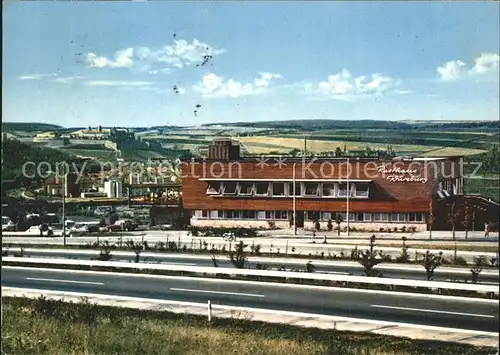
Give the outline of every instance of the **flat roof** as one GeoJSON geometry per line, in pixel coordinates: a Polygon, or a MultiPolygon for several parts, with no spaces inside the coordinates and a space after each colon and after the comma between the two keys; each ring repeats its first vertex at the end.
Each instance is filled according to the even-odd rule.
{"type": "MultiPolygon", "coordinates": [[[[200,178],[199,181],[247,181],[252,182],[256,181],[269,182],[292,182],[295,180],[286,178],[282,179],[264,178],[228,178],[222,177],[220,178],[200,178]]],[[[370,179],[310,179],[296,178],[295,181],[298,182],[328,182],[332,181],[339,182],[347,181],[352,182],[370,182],[374,180],[370,179]]]]}

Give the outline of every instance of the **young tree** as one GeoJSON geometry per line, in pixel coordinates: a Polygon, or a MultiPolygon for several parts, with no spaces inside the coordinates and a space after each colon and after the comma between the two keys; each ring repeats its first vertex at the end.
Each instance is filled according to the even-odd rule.
{"type": "Polygon", "coordinates": [[[407,263],[411,260],[410,259],[408,252],[408,247],[406,244],[407,237],[402,236],[403,245],[402,248],[402,252],[401,256],[397,258],[397,261],[403,263],[407,263]]]}
{"type": "Polygon", "coordinates": [[[140,259],[141,249],[139,248],[138,247],[135,251],[135,263],[139,263],[140,259]]]}
{"type": "Polygon", "coordinates": [[[475,257],[473,258],[474,262],[474,266],[471,269],[471,280],[473,283],[477,283],[479,279],[479,275],[482,271],[483,267],[487,265],[487,258],[484,256],[478,256],[480,257],[475,257]]]}
{"type": "Polygon", "coordinates": [[[218,261],[215,255],[211,255],[211,259],[214,267],[218,267],[218,261]]]}
{"type": "Polygon", "coordinates": [[[470,205],[469,206],[466,202],[464,210],[464,218],[462,222],[463,225],[465,230],[465,238],[467,241],[468,237],[468,233],[472,220],[472,213],[470,205]]]}
{"type": "Polygon", "coordinates": [[[327,223],[327,229],[328,231],[332,231],[333,230],[333,226],[332,221],[330,218],[327,223]]]}
{"type": "Polygon", "coordinates": [[[427,224],[429,231],[429,238],[431,241],[432,237],[432,227],[435,221],[435,217],[433,211],[433,202],[431,197],[429,205],[429,213],[426,219],[427,224]]]}
{"type": "Polygon", "coordinates": [[[98,257],[98,260],[103,261],[107,261],[111,260],[112,257],[110,249],[108,247],[104,247],[106,248],[102,249],[98,257]]]}
{"type": "Polygon", "coordinates": [[[308,261],[306,264],[306,272],[311,273],[315,271],[315,267],[311,261],[308,261]]]}
{"type": "Polygon", "coordinates": [[[432,280],[434,275],[434,270],[441,265],[442,261],[442,254],[444,254],[440,251],[438,255],[436,255],[428,250],[423,256],[421,260],[420,259],[420,264],[425,267],[427,280],[432,280]]]}
{"type": "Polygon", "coordinates": [[[456,239],[456,232],[455,234],[456,227],[457,222],[458,224],[458,220],[460,213],[460,212],[457,208],[456,210],[456,206],[455,202],[453,202],[450,207],[450,209],[448,213],[448,223],[451,225],[452,229],[452,234],[454,242],[456,239]]]}
{"type": "Polygon", "coordinates": [[[240,241],[239,243],[234,246],[235,250],[229,252],[229,257],[230,259],[232,264],[237,268],[244,268],[247,260],[246,254],[244,250],[244,249],[248,246],[242,242],[244,241],[240,241]]]}
{"type": "Polygon", "coordinates": [[[314,224],[314,231],[317,232],[321,230],[321,226],[319,220],[317,219],[315,219],[314,224]]]}
{"type": "Polygon", "coordinates": [[[357,255],[357,259],[360,264],[364,267],[364,271],[365,275],[370,277],[377,276],[383,276],[379,271],[372,269],[377,265],[383,262],[383,253],[380,251],[375,251],[374,249],[376,237],[373,234],[370,239],[370,244],[369,249],[361,252],[357,255]]]}
{"type": "Polygon", "coordinates": [[[337,213],[335,216],[335,222],[337,225],[338,236],[340,236],[340,225],[343,221],[343,219],[341,215],[337,213]]]}

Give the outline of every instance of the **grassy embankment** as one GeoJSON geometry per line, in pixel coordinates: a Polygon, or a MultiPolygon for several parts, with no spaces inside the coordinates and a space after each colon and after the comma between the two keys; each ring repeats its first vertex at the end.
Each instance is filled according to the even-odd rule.
{"type": "Polygon", "coordinates": [[[205,317],[175,314],[159,311],[144,311],[114,307],[98,306],[85,301],[78,304],[44,299],[3,298],[3,329],[2,340],[3,354],[93,355],[98,354],[152,354],[165,355],[174,354],[209,355],[244,354],[253,355],[257,354],[296,355],[308,354],[357,355],[431,355],[478,355],[495,353],[493,349],[433,341],[419,341],[365,333],[345,332],[269,324],[241,319],[215,319],[209,324],[205,317]]]}

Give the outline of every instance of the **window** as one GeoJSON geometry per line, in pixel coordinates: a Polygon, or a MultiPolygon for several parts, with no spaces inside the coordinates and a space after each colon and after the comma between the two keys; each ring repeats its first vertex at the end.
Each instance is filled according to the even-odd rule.
{"type": "Polygon", "coordinates": [[[193,215],[195,218],[199,218],[202,217],[202,210],[195,210],[193,215]]]}
{"type": "Polygon", "coordinates": [[[221,182],[210,182],[209,181],[208,186],[206,193],[210,195],[216,195],[220,194],[221,190],[221,182]]]}
{"type": "Polygon", "coordinates": [[[423,220],[423,214],[421,213],[410,212],[412,213],[408,213],[408,221],[411,222],[422,222],[423,220]]]}
{"type": "Polygon", "coordinates": [[[316,221],[314,220],[319,220],[320,216],[320,212],[316,211],[307,211],[306,214],[307,214],[306,216],[307,220],[316,221]]]}
{"type": "MultiPolygon", "coordinates": [[[[302,194],[302,184],[299,182],[295,182],[295,196],[301,196],[302,194]]],[[[294,195],[293,186],[293,182],[290,182],[289,185],[289,196],[293,196],[294,195]]]]}
{"type": "Polygon", "coordinates": [[[373,220],[376,221],[389,221],[389,215],[388,213],[384,213],[376,212],[377,213],[373,213],[373,220]]]}
{"type": "Polygon", "coordinates": [[[209,216],[209,211],[207,210],[202,210],[202,217],[204,218],[208,218],[209,216]]]}
{"type": "Polygon", "coordinates": [[[265,211],[265,218],[268,219],[273,219],[274,213],[273,215],[273,211],[265,211]]]}
{"type": "Polygon", "coordinates": [[[257,214],[257,219],[266,219],[266,211],[258,211],[257,214]]]}
{"type": "Polygon", "coordinates": [[[360,221],[364,221],[363,213],[355,212],[351,213],[349,213],[349,221],[357,222],[360,221]]]}
{"type": "Polygon", "coordinates": [[[403,222],[407,219],[404,217],[406,217],[405,213],[392,213],[391,216],[391,221],[394,222],[403,222]]]}
{"type": "Polygon", "coordinates": [[[223,185],[223,194],[227,195],[230,194],[232,194],[231,195],[236,193],[237,185],[237,183],[235,182],[224,182],[223,185]]]}
{"type": "Polygon", "coordinates": [[[288,219],[288,211],[275,211],[275,219],[286,219],[284,220],[288,219]]]}
{"type": "Polygon", "coordinates": [[[335,187],[333,183],[323,183],[323,196],[335,197],[335,187]]]}
{"type": "Polygon", "coordinates": [[[241,211],[233,210],[229,210],[231,211],[226,211],[226,218],[231,219],[237,219],[241,218],[241,211]]]}
{"type": "Polygon", "coordinates": [[[345,221],[346,219],[346,212],[332,212],[332,220],[334,220],[338,214],[339,215],[340,215],[342,221],[345,221]]]}
{"type": "MultiPolygon", "coordinates": [[[[210,218],[214,218],[215,219],[219,218],[219,214],[217,213],[220,211],[215,210],[211,210],[210,213],[210,218]]],[[[222,215],[221,213],[221,217],[222,219],[222,215]]]]}
{"type": "Polygon", "coordinates": [[[268,195],[269,193],[269,188],[270,184],[266,182],[259,182],[257,183],[256,184],[256,189],[255,187],[256,193],[256,195],[268,195]]]}
{"type": "Polygon", "coordinates": [[[318,196],[319,194],[319,184],[317,183],[305,183],[305,195],[308,196],[318,196]]]}
{"type": "Polygon", "coordinates": [[[331,212],[323,212],[321,213],[322,217],[322,220],[327,221],[331,219],[333,219],[332,214],[331,212]]]}
{"type": "Polygon", "coordinates": [[[243,210],[242,213],[242,218],[245,219],[255,219],[255,211],[253,210],[243,210]]]}
{"type": "Polygon", "coordinates": [[[369,185],[367,184],[356,184],[356,191],[355,196],[358,197],[368,197],[369,185]]]}
{"type": "Polygon", "coordinates": [[[363,220],[366,221],[372,221],[372,214],[370,213],[363,213],[363,220]]]}
{"type": "Polygon", "coordinates": [[[273,183],[273,190],[272,192],[273,196],[284,196],[285,194],[285,184],[283,183],[273,183]]]}
{"type": "Polygon", "coordinates": [[[253,186],[254,186],[252,182],[240,182],[239,185],[239,195],[246,195],[244,196],[252,195],[253,193],[253,186]]]}
{"type": "Polygon", "coordinates": [[[347,197],[347,184],[338,184],[338,197],[347,197]]]}

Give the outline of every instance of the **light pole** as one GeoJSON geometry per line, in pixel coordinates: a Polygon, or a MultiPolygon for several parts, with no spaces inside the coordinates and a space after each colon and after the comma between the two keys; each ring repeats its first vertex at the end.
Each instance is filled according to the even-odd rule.
{"type": "Polygon", "coordinates": [[[347,230],[347,236],[349,236],[349,210],[350,194],[350,190],[349,179],[350,171],[349,158],[347,158],[347,195],[346,212],[347,230]]]}
{"type": "Polygon", "coordinates": [[[66,174],[63,181],[62,198],[62,219],[63,227],[62,225],[63,241],[63,245],[66,246],[66,229],[65,206],[66,189],[67,185],[67,176],[66,174]]]}
{"type": "Polygon", "coordinates": [[[293,233],[295,237],[297,233],[296,214],[296,170],[295,168],[297,163],[295,162],[294,161],[293,168],[293,233]]]}

